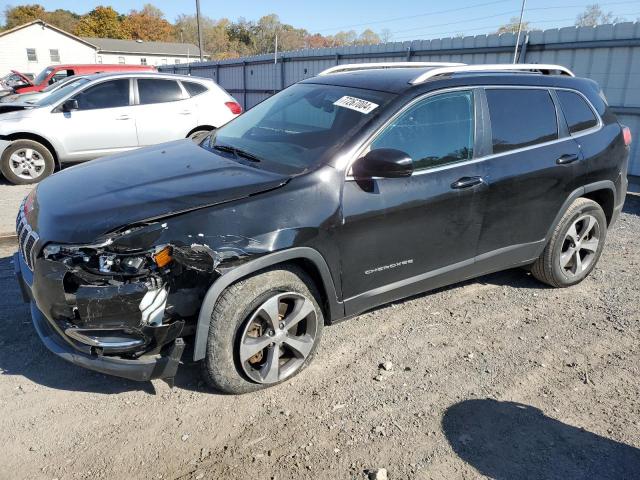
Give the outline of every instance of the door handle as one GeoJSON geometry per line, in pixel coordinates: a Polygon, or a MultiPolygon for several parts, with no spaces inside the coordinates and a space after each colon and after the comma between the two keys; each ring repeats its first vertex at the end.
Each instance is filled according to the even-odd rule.
{"type": "Polygon", "coordinates": [[[192,113],[192,112],[188,110],[185,110],[179,113],[182,115],[191,115],[192,113]]]}
{"type": "Polygon", "coordinates": [[[464,189],[476,186],[484,183],[483,177],[475,176],[473,177],[463,177],[452,183],[451,186],[452,189],[464,189]]]}
{"type": "Polygon", "coordinates": [[[572,163],[580,159],[578,154],[564,154],[555,161],[559,165],[564,165],[572,163]]]}
{"type": "Polygon", "coordinates": [[[121,115],[120,117],[116,117],[116,120],[129,120],[131,117],[128,115],[121,115]]]}

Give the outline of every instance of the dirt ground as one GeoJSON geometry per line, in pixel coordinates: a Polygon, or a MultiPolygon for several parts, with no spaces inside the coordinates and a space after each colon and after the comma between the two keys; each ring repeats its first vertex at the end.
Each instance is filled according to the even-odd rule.
{"type": "Polygon", "coordinates": [[[224,396],[208,390],[199,379],[196,365],[182,365],[174,389],[161,381],[135,383],[86,371],[56,358],[40,344],[13,278],[12,247],[0,247],[0,479],[218,479],[225,478],[258,479],[364,479],[370,469],[386,468],[390,479],[466,479],[477,478],[516,479],[640,479],[640,278],[640,196],[629,196],[623,214],[607,240],[607,246],[595,272],[579,286],[561,290],[546,288],[521,270],[508,271],[459,284],[388,306],[326,329],[314,364],[300,376],[278,387],[242,396],[224,396]],[[379,367],[382,362],[393,362],[388,371],[379,367]]]}

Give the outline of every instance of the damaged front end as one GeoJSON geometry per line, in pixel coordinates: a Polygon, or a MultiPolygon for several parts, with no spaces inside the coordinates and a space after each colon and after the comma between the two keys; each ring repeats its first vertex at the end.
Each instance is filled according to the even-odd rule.
{"type": "Polygon", "coordinates": [[[145,226],[116,234],[99,243],[88,245],[61,245],[49,243],[28,263],[22,258],[18,259],[22,269],[28,268],[32,281],[19,280],[27,285],[28,295],[34,302],[38,313],[46,319],[49,327],[74,351],[67,359],[98,371],[140,380],[174,377],[184,346],[183,337],[194,332],[196,319],[203,297],[212,280],[215,266],[214,258],[201,248],[182,247],[164,243],[150,247],[133,248],[149,242],[149,231],[154,232],[157,228],[145,226]],[[145,367],[144,372],[123,374],[120,369],[104,370],[110,360],[128,362],[131,366],[148,364],[150,359],[164,360],[162,368],[145,367]],[[91,358],[99,361],[99,368],[89,362],[91,358]],[[81,362],[73,360],[79,355],[84,356],[81,362]]]}

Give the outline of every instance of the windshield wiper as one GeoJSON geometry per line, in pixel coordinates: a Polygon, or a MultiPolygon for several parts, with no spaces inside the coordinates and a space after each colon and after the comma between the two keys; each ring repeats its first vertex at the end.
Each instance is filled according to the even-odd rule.
{"type": "Polygon", "coordinates": [[[233,153],[237,157],[242,157],[248,160],[255,162],[260,162],[261,160],[260,158],[249,152],[244,151],[240,149],[227,145],[217,144],[212,146],[213,149],[220,151],[229,153],[233,153]]]}

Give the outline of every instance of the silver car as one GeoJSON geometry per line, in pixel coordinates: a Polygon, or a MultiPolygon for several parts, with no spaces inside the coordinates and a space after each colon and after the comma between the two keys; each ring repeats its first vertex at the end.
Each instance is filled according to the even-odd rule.
{"type": "Polygon", "coordinates": [[[229,94],[211,80],[203,78],[157,73],[132,72],[93,75],[79,78],[33,103],[0,103],[0,170],[7,180],[15,184],[37,183],[63,164],[84,161],[140,147],[183,138],[201,138],[241,113],[241,107],[229,94]]]}

